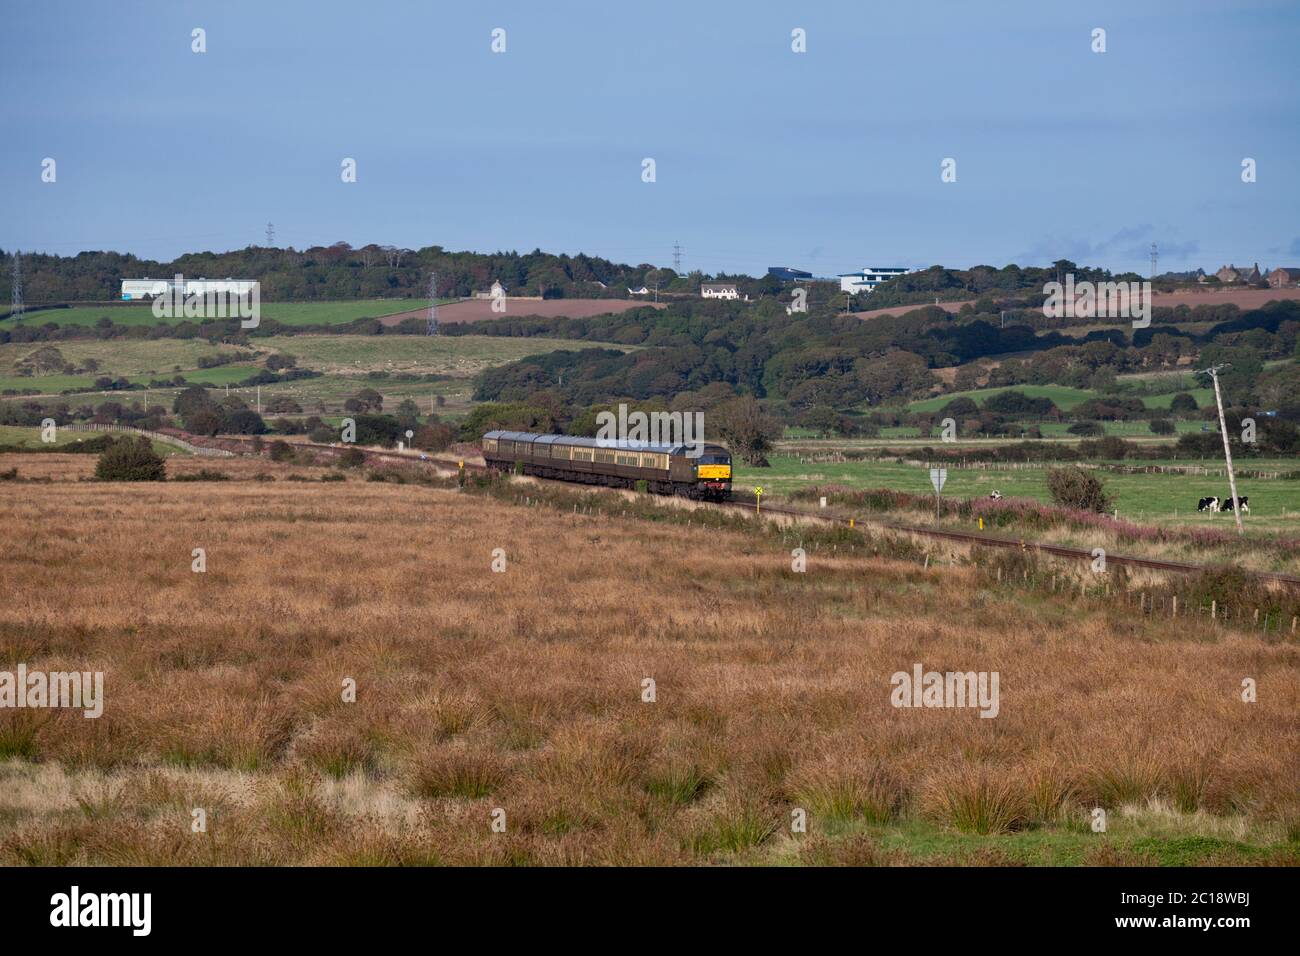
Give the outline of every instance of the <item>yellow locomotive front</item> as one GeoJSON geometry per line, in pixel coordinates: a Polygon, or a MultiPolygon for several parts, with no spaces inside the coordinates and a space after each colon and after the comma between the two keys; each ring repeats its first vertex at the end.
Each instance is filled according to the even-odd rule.
{"type": "Polygon", "coordinates": [[[732,478],[732,460],[729,451],[720,445],[706,444],[700,456],[694,460],[694,471],[697,489],[704,497],[721,500],[729,497],[732,478]]]}

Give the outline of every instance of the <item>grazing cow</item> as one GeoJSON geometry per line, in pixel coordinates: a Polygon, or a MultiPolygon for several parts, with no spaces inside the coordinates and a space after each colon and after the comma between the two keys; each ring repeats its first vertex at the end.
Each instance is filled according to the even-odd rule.
{"type": "Polygon", "coordinates": [[[988,497],[992,500],[1001,500],[1003,497],[998,490],[994,490],[988,497]]]}
{"type": "MultiPolygon", "coordinates": [[[[1241,512],[1244,514],[1249,513],[1248,496],[1239,494],[1237,499],[1240,505],[1241,512]]],[[[1220,509],[1229,512],[1233,510],[1233,500],[1230,494],[1224,500],[1220,509]]]]}
{"type": "Polygon", "coordinates": [[[1219,512],[1219,499],[1216,497],[1204,497],[1200,499],[1197,509],[1199,513],[1207,511],[1214,512],[1219,512]]]}

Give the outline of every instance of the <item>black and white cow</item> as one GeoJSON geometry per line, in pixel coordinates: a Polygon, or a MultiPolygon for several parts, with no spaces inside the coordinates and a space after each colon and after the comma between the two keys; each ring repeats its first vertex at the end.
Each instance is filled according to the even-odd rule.
{"type": "MultiPolygon", "coordinates": [[[[1248,496],[1239,494],[1237,499],[1240,505],[1241,512],[1244,514],[1249,513],[1248,496]]],[[[1230,494],[1222,501],[1221,510],[1231,512],[1233,509],[1233,500],[1230,494]]]]}
{"type": "Polygon", "coordinates": [[[1220,509],[1219,499],[1216,497],[1204,497],[1199,500],[1197,509],[1199,513],[1207,511],[1214,512],[1218,512],[1220,509]]]}
{"type": "Polygon", "coordinates": [[[990,500],[1000,500],[1003,498],[1002,494],[997,490],[993,490],[989,496],[990,500]]]}

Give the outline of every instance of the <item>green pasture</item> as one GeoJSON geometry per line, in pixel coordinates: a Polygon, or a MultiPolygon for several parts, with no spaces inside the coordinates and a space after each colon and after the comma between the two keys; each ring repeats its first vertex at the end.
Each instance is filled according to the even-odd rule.
{"type": "MultiPolygon", "coordinates": [[[[736,462],[734,483],[739,490],[761,486],[766,494],[784,495],[806,486],[835,484],[858,490],[881,488],[919,494],[933,494],[928,469],[921,465],[874,461],[804,463],[794,456],[771,457],[772,468],[758,469],[736,462]]],[[[1233,521],[1231,514],[1201,515],[1194,510],[1200,497],[1228,495],[1227,477],[1165,473],[1128,475],[1097,471],[1108,492],[1114,499],[1121,518],[1212,527],[1229,527],[1233,521]]],[[[994,489],[1007,497],[1024,497],[1050,504],[1046,480],[1047,466],[1015,468],[949,468],[943,495],[958,498],[987,497],[994,489]]],[[[1300,481],[1281,479],[1244,479],[1238,482],[1238,492],[1250,496],[1250,510],[1246,522],[1259,530],[1285,530],[1300,534],[1300,481]]],[[[1238,469],[1290,471],[1300,467],[1296,460],[1237,461],[1238,469]]],[[[1206,462],[1212,469],[1222,462],[1206,462]]],[[[1115,463],[1137,465],[1146,462],[1115,463]]]]}

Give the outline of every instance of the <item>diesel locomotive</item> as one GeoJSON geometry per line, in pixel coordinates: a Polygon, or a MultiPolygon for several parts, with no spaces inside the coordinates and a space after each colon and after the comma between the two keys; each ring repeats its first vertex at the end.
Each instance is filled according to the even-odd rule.
{"type": "Polygon", "coordinates": [[[532,476],[613,487],[632,488],[641,480],[652,493],[683,496],[704,500],[725,500],[730,496],[732,473],[730,452],[721,445],[704,444],[698,457],[688,456],[689,445],[660,445],[637,442],[612,442],[583,437],[491,430],[482,437],[483,456],[488,467],[503,471],[515,469],[532,476]]]}

